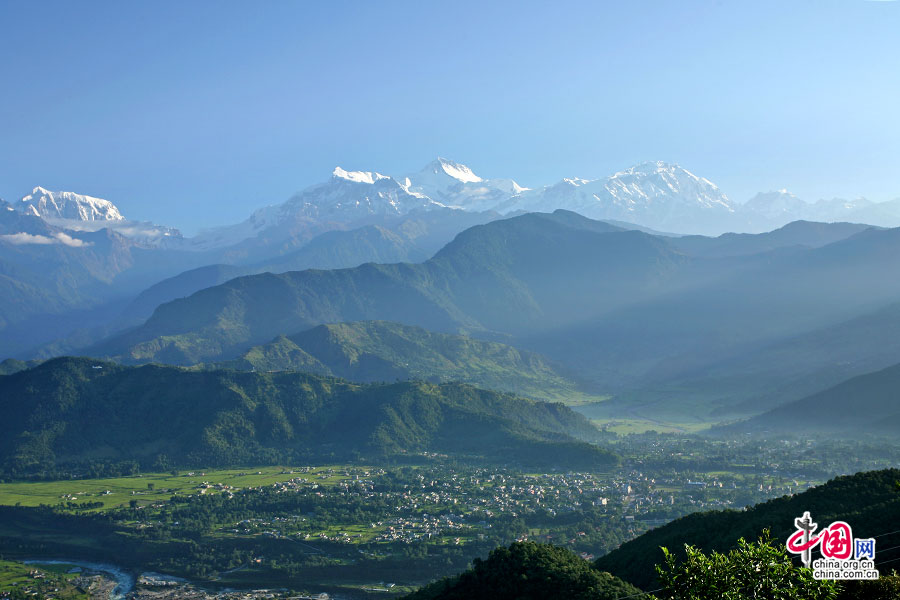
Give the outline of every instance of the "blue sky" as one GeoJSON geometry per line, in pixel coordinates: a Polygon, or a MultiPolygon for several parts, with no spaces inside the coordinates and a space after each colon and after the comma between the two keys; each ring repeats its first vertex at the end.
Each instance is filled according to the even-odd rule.
{"type": "Polygon", "coordinates": [[[0,197],[13,202],[37,184],[113,199],[127,216],[181,227],[185,231],[242,220],[256,207],[283,201],[295,191],[328,178],[334,165],[400,175],[417,170],[438,154],[468,164],[481,176],[512,177],[532,187],[570,176],[599,177],[644,160],[670,160],[714,181],[735,200],[742,202],[758,191],[787,188],[806,199],[865,196],[878,201],[900,197],[900,3],[840,0],[804,2],[446,2],[24,2],[0,1],[0,197]]]}

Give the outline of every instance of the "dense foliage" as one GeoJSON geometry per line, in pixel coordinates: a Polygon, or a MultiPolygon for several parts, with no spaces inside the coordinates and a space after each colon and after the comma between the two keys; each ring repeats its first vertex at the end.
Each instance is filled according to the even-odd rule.
{"type": "Polygon", "coordinates": [[[882,571],[880,578],[874,581],[852,581],[844,583],[842,591],[838,596],[838,600],[895,600],[900,597],[900,574],[895,570],[888,574],[882,571]]]}
{"type": "Polygon", "coordinates": [[[836,597],[838,586],[834,581],[819,581],[814,579],[811,571],[795,567],[783,546],[764,535],[756,544],[746,542],[742,537],[738,542],[736,548],[726,553],[714,551],[707,555],[698,549],[689,545],[685,547],[685,559],[679,563],[673,554],[664,549],[665,562],[655,568],[662,586],[658,596],[665,600],[830,600],[836,597]]]}
{"type": "Polygon", "coordinates": [[[433,583],[408,596],[408,600],[610,600],[639,593],[638,589],[615,577],[592,568],[591,564],[564,548],[532,542],[522,542],[493,550],[486,560],[475,559],[471,568],[458,576],[433,583]]]}
{"type": "MultiPolygon", "coordinates": [[[[841,477],[800,494],[774,499],[740,511],[731,510],[697,513],[683,517],[627,543],[597,561],[597,566],[645,589],[654,584],[653,565],[663,561],[664,556],[660,548],[681,549],[685,543],[706,552],[728,552],[739,538],[752,539],[768,528],[776,540],[785,540],[794,530],[794,519],[808,510],[819,524],[840,520],[850,523],[856,536],[863,537],[880,536],[878,543],[887,550],[878,552],[878,562],[899,557],[895,523],[900,523],[900,491],[896,482],[900,479],[900,470],[890,469],[841,477]]],[[[673,552],[677,559],[685,557],[682,551],[673,552]]]]}

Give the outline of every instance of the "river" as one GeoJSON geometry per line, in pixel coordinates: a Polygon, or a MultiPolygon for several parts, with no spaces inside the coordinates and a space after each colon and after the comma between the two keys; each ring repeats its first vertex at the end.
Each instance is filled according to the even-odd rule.
{"type": "Polygon", "coordinates": [[[76,566],[89,571],[101,572],[110,575],[116,582],[116,586],[110,593],[110,600],[124,600],[125,596],[134,588],[135,582],[134,576],[120,568],[107,563],[98,563],[74,560],[54,559],[50,560],[46,559],[36,559],[32,560],[24,560],[24,564],[62,564],[76,566]]]}

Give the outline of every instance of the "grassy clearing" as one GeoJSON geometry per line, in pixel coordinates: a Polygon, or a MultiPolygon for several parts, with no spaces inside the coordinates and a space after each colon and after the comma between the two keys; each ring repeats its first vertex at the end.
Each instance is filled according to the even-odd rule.
{"type": "MultiPolygon", "coordinates": [[[[296,477],[302,477],[321,486],[330,487],[349,477],[344,474],[350,472],[346,466],[323,466],[311,468],[307,473],[296,467],[267,467],[198,471],[182,471],[175,475],[168,473],[145,474],[127,477],[37,482],[0,483],[0,505],[37,506],[43,504],[54,505],[69,502],[80,504],[102,502],[102,507],[93,510],[102,510],[127,506],[134,499],[141,505],[167,500],[173,495],[187,495],[201,493],[200,487],[205,484],[227,486],[233,490],[270,485],[296,477]]],[[[202,493],[221,493],[213,487],[205,489],[202,493]]],[[[355,471],[359,471],[361,467],[354,467],[355,471]]]]}

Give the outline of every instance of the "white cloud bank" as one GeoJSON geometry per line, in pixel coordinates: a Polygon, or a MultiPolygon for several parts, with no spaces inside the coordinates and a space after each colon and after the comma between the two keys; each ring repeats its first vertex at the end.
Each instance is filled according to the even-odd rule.
{"type": "Polygon", "coordinates": [[[81,247],[92,245],[78,238],[74,238],[63,232],[57,232],[52,236],[36,235],[20,232],[20,233],[0,235],[0,242],[5,242],[14,245],[25,245],[29,244],[46,245],[60,244],[71,247],[81,247]]]}

